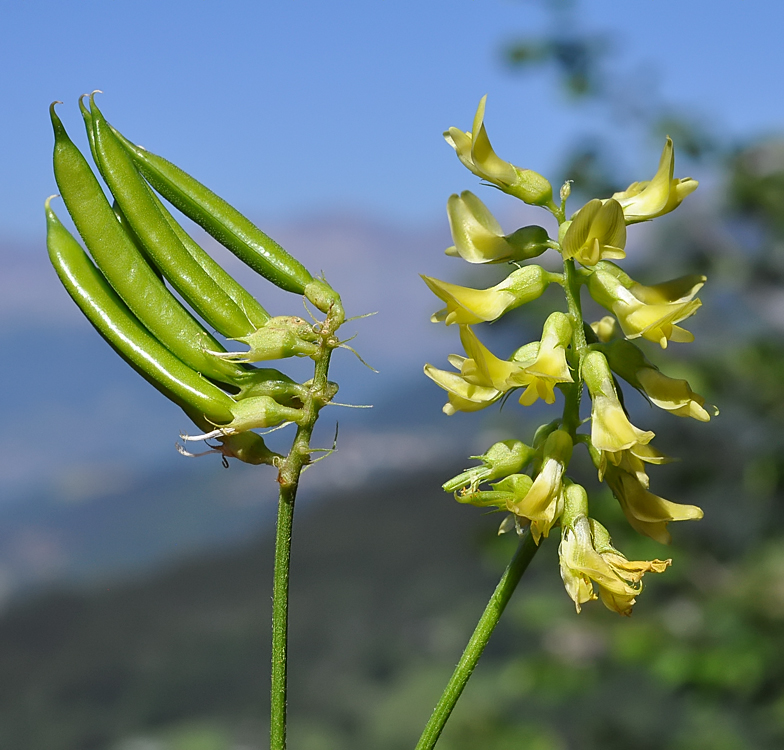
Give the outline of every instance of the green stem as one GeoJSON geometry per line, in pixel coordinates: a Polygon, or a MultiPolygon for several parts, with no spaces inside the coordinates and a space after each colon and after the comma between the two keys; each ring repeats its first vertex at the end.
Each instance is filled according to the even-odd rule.
{"type": "Polygon", "coordinates": [[[282,750],[286,745],[287,659],[289,578],[292,529],[296,491],[292,492],[281,489],[279,497],[275,553],[273,589],[272,632],[272,668],[270,701],[271,711],[270,747],[282,750]]]}
{"type": "Polygon", "coordinates": [[[576,431],[580,424],[579,416],[581,399],[583,387],[581,375],[581,366],[582,358],[587,350],[580,296],[580,287],[581,283],[573,259],[564,260],[564,281],[563,285],[569,313],[573,328],[571,352],[571,362],[574,372],[575,382],[568,387],[563,389],[566,397],[563,414],[563,427],[569,431],[574,441],[576,435],[576,431]]]}
{"type": "Polygon", "coordinates": [[[342,309],[329,314],[321,332],[319,352],[315,357],[315,374],[303,403],[305,419],[298,429],[289,454],[280,464],[278,480],[280,487],[276,539],[273,587],[270,716],[270,750],[286,750],[288,620],[290,559],[294,506],[301,473],[310,462],[310,442],[320,409],[329,401],[328,372],[331,353],[338,343],[334,335],[343,319],[342,309]]]}
{"type": "Polygon", "coordinates": [[[515,555],[503,574],[481,617],[453,674],[431,716],[417,745],[415,750],[433,750],[445,725],[477,664],[510,598],[538,548],[530,533],[527,533],[520,543],[515,555]]]}

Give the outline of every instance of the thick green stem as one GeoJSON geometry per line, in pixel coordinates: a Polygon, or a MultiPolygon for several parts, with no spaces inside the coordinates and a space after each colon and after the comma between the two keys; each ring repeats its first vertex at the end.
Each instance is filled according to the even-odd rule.
{"type": "Polygon", "coordinates": [[[529,532],[522,540],[512,560],[506,569],[486,607],[456,668],[431,716],[417,745],[415,750],[433,750],[443,729],[478,662],[510,598],[538,548],[529,532]]]}
{"type": "Polygon", "coordinates": [[[328,372],[331,354],[337,343],[334,334],[342,319],[342,308],[339,315],[330,313],[320,333],[320,351],[315,357],[315,371],[313,381],[304,399],[303,408],[305,420],[298,428],[291,450],[279,467],[278,481],[280,485],[273,585],[272,625],[270,750],[286,750],[287,694],[288,609],[290,556],[295,499],[301,474],[310,461],[310,442],[320,409],[329,401],[328,372]]]}

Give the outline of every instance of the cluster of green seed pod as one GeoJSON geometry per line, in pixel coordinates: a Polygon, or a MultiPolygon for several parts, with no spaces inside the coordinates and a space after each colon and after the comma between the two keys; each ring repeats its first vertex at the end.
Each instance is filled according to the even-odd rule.
{"type": "MultiPolygon", "coordinates": [[[[313,399],[308,383],[300,384],[275,369],[249,364],[295,356],[316,358],[339,344],[333,333],[345,319],[340,297],[324,280],[314,279],[304,266],[224,200],[170,162],[131,143],[108,124],[91,95],[89,108],[79,99],[93,159],[115,202],[110,203],[89,163],[69,137],[52,104],[49,111],[54,131],[54,172],[60,195],[89,254],[54,214],[49,197],[46,202],[48,256],[67,291],[102,337],[138,372],[169,399],[179,405],[204,434],[198,438],[215,438],[217,452],[252,464],[274,463],[277,457],[253,429],[271,428],[286,422],[305,423],[304,401],[313,399]],[[155,191],[261,275],[282,289],[304,297],[329,318],[330,325],[312,324],[297,316],[273,316],[182,229],[155,191]],[[248,352],[228,352],[207,327],[228,339],[248,345],[248,352]]],[[[331,383],[314,395],[320,406],[333,398],[338,387],[331,383]]]]}

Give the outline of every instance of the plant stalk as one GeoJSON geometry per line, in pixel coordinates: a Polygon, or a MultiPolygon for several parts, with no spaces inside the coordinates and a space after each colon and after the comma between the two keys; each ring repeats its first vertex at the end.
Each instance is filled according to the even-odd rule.
{"type": "Polygon", "coordinates": [[[507,567],[488,603],[464,651],[458,664],[431,716],[417,745],[415,750],[433,750],[453,710],[476,666],[508,602],[538,548],[529,531],[521,541],[513,558],[507,567]]]}
{"type": "Polygon", "coordinates": [[[278,481],[280,485],[276,536],[272,612],[271,679],[270,708],[270,750],[286,750],[287,711],[287,668],[290,561],[294,508],[301,473],[310,462],[311,449],[310,442],[320,409],[329,401],[328,372],[331,353],[338,343],[335,337],[335,331],[343,321],[343,312],[341,308],[335,315],[331,310],[320,332],[319,351],[315,357],[315,374],[303,403],[305,418],[298,429],[288,456],[280,463],[278,481]]]}

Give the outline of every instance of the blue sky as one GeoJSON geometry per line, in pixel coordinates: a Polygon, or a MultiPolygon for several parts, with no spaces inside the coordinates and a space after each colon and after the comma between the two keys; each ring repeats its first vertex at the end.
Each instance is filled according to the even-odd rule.
{"type": "MultiPolygon", "coordinates": [[[[497,152],[515,163],[552,176],[576,134],[610,132],[630,181],[652,175],[662,146],[611,118],[601,106],[569,107],[551,75],[515,76],[501,65],[501,46],[518,36],[545,33],[551,23],[542,0],[203,2],[70,3],[31,0],[0,3],[0,96],[5,112],[0,122],[0,343],[8,356],[0,359],[0,409],[13,429],[0,436],[0,496],[44,482],[56,489],[67,470],[105,478],[105,467],[182,462],[171,446],[188,421],[117,359],[93,333],[57,283],[44,251],[43,200],[56,190],[51,170],[52,137],[46,109],[54,98],[66,102],[58,110],[76,141],[85,145],[76,99],[82,92],[103,88],[100,104],[108,119],[129,137],[179,164],[247,213],[316,272],[322,269],[341,292],[351,315],[379,309],[379,316],[356,325],[358,349],[382,374],[371,377],[348,353],[335,364],[343,401],[382,404],[401,382],[426,383],[420,371],[425,360],[444,366],[446,353],[459,350],[455,333],[426,323],[435,305],[417,273],[460,281],[458,266],[441,252],[449,242],[445,208],[449,193],[472,188],[510,223],[509,198],[484,189],[460,164],[440,134],[451,125],[469,128],[479,97],[488,93],[487,126],[497,152]],[[45,463],[31,446],[41,445],[42,430],[47,434],[45,463]],[[25,372],[26,399],[19,392],[20,366],[25,372]]],[[[784,99],[778,89],[784,58],[780,36],[784,6],[772,0],[751,3],[581,0],[580,30],[608,33],[615,78],[624,86],[686,110],[734,140],[784,131],[784,99]]],[[[228,257],[227,264],[277,314],[292,312],[284,306],[228,257]]],[[[364,413],[342,411],[341,436],[344,424],[365,419],[364,413]]],[[[285,370],[306,379],[302,362],[286,362],[285,370]]],[[[437,417],[444,396],[433,386],[432,413],[437,417]]],[[[680,161],[677,174],[704,175],[680,161]]],[[[540,219],[517,213],[518,225],[540,219]]],[[[459,430],[477,431],[455,417],[459,430]]]]}
{"type": "MultiPolygon", "coordinates": [[[[290,218],[333,209],[348,209],[395,222],[424,223],[443,220],[446,195],[473,184],[440,138],[448,125],[469,126],[478,98],[489,93],[487,124],[497,150],[516,163],[546,172],[556,167],[571,134],[613,127],[597,111],[567,107],[546,76],[515,76],[500,64],[500,45],[520,34],[536,34],[550,26],[543,2],[532,0],[442,0],[267,2],[202,2],[68,3],[34,0],[25,3],[3,2],[0,29],[0,94],[6,112],[0,123],[0,244],[32,241],[43,233],[42,200],[55,190],[50,164],[51,135],[45,109],[51,100],[62,99],[61,115],[72,131],[82,139],[76,101],[79,94],[99,87],[106,92],[100,102],[108,118],[131,138],[172,159],[260,220],[290,218]]],[[[719,129],[740,137],[777,130],[784,124],[784,98],[776,88],[784,63],[780,34],[784,8],[774,0],[753,3],[661,0],[620,3],[607,0],[579,1],[582,28],[614,34],[616,74],[630,87],[648,89],[655,80],[661,98],[689,109],[719,129]]],[[[616,126],[619,148],[630,154],[629,168],[655,160],[660,144],[637,143],[616,126]]]]}
{"type": "MultiPolygon", "coordinates": [[[[531,209],[511,213],[509,198],[478,186],[478,180],[462,167],[440,134],[451,125],[469,128],[480,96],[488,94],[486,123],[495,148],[505,159],[552,177],[577,134],[609,134],[629,180],[650,178],[663,147],[596,106],[570,107],[549,73],[523,76],[510,73],[501,63],[501,46],[518,37],[547,33],[551,20],[543,0],[387,0],[240,2],[81,2],[0,0],[0,265],[0,406],[6,428],[0,436],[0,511],[37,495],[57,503],[87,502],[127,490],[152,473],[190,470],[172,445],[189,421],[120,361],[93,332],[58,284],[44,250],[43,200],[56,190],[51,167],[52,136],[46,109],[53,99],[65,101],[58,111],[77,143],[85,144],[76,98],[97,87],[105,91],[99,103],[109,120],[132,139],[171,159],[243,210],[315,272],[324,269],[352,315],[378,309],[378,316],[356,324],[358,350],[382,373],[371,376],[348,352],[338,352],[332,374],[342,385],[339,401],[376,404],[372,412],[334,409],[321,421],[320,444],[331,445],[335,420],[340,419],[341,450],[306,481],[338,485],[379,470],[403,471],[415,465],[483,451],[489,442],[476,415],[441,416],[444,394],[421,375],[425,360],[444,368],[448,352],[460,350],[455,332],[426,322],[436,305],[416,274],[424,273],[460,283],[461,265],[441,252],[449,242],[445,208],[449,193],[473,189],[498,213],[506,229],[541,220],[531,209]],[[423,421],[415,430],[406,419],[423,421]]],[[[580,31],[607,33],[614,79],[629,91],[683,108],[732,140],[784,132],[784,102],[778,81],[784,68],[784,6],[774,1],[578,0],[580,31]]],[[[301,300],[285,300],[225,253],[221,259],[275,314],[302,314],[301,300]]],[[[697,195],[710,196],[709,176],[680,159],[676,170],[707,182],[697,195]]],[[[301,379],[310,378],[306,362],[285,362],[282,369],[301,379]]],[[[289,440],[284,430],[269,439],[289,440]]],[[[208,470],[222,471],[216,458],[208,470]]]]}

